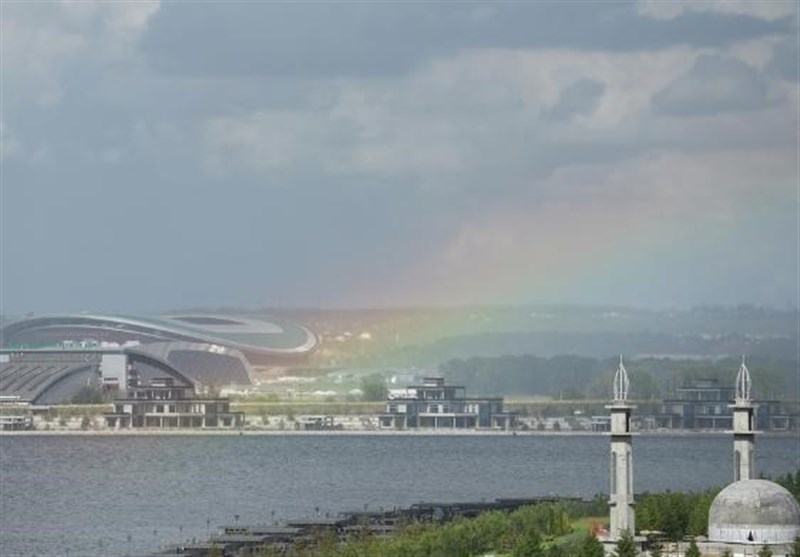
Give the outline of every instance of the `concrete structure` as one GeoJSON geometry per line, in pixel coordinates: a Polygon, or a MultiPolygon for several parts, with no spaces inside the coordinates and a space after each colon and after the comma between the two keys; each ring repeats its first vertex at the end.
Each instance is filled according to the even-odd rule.
{"type": "MultiPolygon", "coordinates": [[[[721,385],[717,379],[698,379],[690,382],[676,389],[676,398],[664,400],[659,414],[655,417],[657,427],[672,429],[686,429],[726,431],[734,427],[733,421],[734,407],[730,404],[737,396],[737,385],[721,385]]],[[[764,430],[787,431],[796,425],[796,417],[789,415],[778,400],[760,400],[752,412],[754,428],[764,430]]]]}
{"type": "Polygon", "coordinates": [[[735,402],[731,406],[733,410],[734,450],[734,481],[745,480],[751,480],[756,478],[755,461],[755,445],[754,414],[755,408],[751,400],[751,380],[744,356],[736,380],[736,389],[735,402]]]}
{"type": "Polygon", "coordinates": [[[113,391],[119,388],[124,389],[126,378],[126,368],[132,361],[140,359],[141,355],[130,350],[113,349],[109,350],[46,350],[0,351],[0,398],[7,401],[14,401],[20,404],[44,406],[54,404],[70,403],[84,389],[93,389],[99,392],[113,391]]]}
{"type": "Polygon", "coordinates": [[[197,397],[195,391],[195,383],[189,378],[163,362],[154,359],[144,366],[139,363],[130,366],[127,372],[127,384],[122,397],[114,399],[114,412],[104,414],[107,426],[114,429],[147,427],[158,428],[238,427],[244,424],[244,414],[240,412],[230,412],[229,401],[223,398],[205,398],[197,397]]]}
{"type": "Polygon", "coordinates": [[[712,503],[709,513],[708,541],[702,549],[709,553],[729,551],[735,556],[755,555],[758,548],[768,546],[775,557],[787,556],[793,553],[793,542],[800,534],[800,507],[792,494],[780,485],[766,480],[756,479],[755,452],[754,406],[751,399],[751,379],[744,357],[737,375],[733,408],[733,432],[734,436],[733,459],[733,482],[720,492],[712,503]]]}
{"type": "Polygon", "coordinates": [[[33,418],[29,415],[0,415],[0,430],[5,431],[16,431],[29,430],[33,429],[33,418]]]}
{"type": "Polygon", "coordinates": [[[42,405],[67,402],[81,388],[101,380],[106,390],[120,388],[124,390],[126,383],[126,367],[131,353],[148,354],[167,363],[190,377],[194,381],[207,387],[219,387],[241,384],[247,385],[251,384],[252,368],[240,351],[207,345],[176,342],[135,345],[127,348],[99,346],[33,349],[0,350],[0,397],[12,397],[32,403],[42,405]]]}
{"type": "Polygon", "coordinates": [[[116,349],[138,345],[186,372],[198,371],[196,379],[207,385],[251,384],[248,365],[284,365],[302,362],[319,347],[318,337],[306,327],[285,321],[256,319],[238,316],[182,314],[167,316],[79,315],[49,315],[22,319],[5,325],[0,331],[0,347],[9,350],[26,350],[42,348],[67,350],[116,349]]]}
{"type": "Polygon", "coordinates": [[[381,428],[405,429],[410,428],[461,429],[490,428],[510,430],[516,426],[516,414],[503,412],[503,398],[466,398],[465,387],[446,385],[442,377],[425,377],[421,385],[411,386],[405,389],[389,390],[385,413],[379,416],[379,424],[381,428]]]}
{"type": "MultiPolygon", "coordinates": [[[[751,380],[744,356],[736,380],[734,405],[732,405],[734,442],[733,453],[733,482],[720,492],[712,503],[709,513],[708,538],[696,541],[701,554],[707,557],[755,557],[763,546],[767,546],[774,557],[787,557],[795,555],[794,544],[800,533],[800,506],[792,494],[781,486],[772,482],[755,478],[755,447],[754,406],[751,399],[751,380]]],[[[631,406],[627,405],[628,381],[622,358],[614,379],[614,402],[607,407],[611,412],[611,451],[610,525],[608,537],[604,539],[606,555],[612,555],[620,533],[625,530],[634,532],[630,414],[631,406]]],[[[682,557],[686,554],[690,543],[683,541],[669,546],[667,554],[682,557]]],[[[645,539],[636,537],[635,541],[640,550],[647,545],[645,539]]]]}
{"type": "Polygon", "coordinates": [[[793,542],[796,537],[800,535],[800,507],[790,492],[779,485],[769,481],[757,479],[745,479],[730,484],[717,495],[712,504],[709,514],[708,537],[710,541],[749,545],[780,544],[793,542]]]}
{"type": "Polygon", "coordinates": [[[672,429],[728,430],[731,426],[731,416],[729,405],[734,396],[734,387],[720,385],[716,379],[699,379],[686,384],[676,389],[676,397],[664,400],[661,407],[661,412],[656,416],[657,426],[672,429]]]}
{"type": "Polygon", "coordinates": [[[629,387],[629,379],[621,357],[613,382],[613,403],[607,407],[610,411],[611,446],[610,465],[610,491],[609,506],[610,518],[609,539],[615,541],[619,539],[622,532],[627,531],[633,536],[635,529],[635,517],[634,508],[631,412],[634,407],[627,403],[629,387]]]}

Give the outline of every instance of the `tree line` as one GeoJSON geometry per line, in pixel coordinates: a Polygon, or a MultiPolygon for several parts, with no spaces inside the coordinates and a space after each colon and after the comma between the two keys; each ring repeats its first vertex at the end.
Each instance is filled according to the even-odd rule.
{"type": "MultiPolygon", "coordinates": [[[[570,355],[542,357],[527,354],[452,359],[439,366],[439,371],[449,382],[466,386],[469,392],[484,395],[513,395],[548,396],[571,400],[592,399],[605,399],[610,395],[613,373],[619,363],[617,358],[601,359],[570,355]]],[[[631,397],[640,400],[655,400],[673,397],[676,389],[700,379],[716,381],[720,386],[733,387],[740,363],[739,359],[700,360],[657,358],[643,358],[624,362],[631,380],[631,397]]],[[[748,359],[756,395],[763,399],[783,399],[796,391],[784,388],[796,383],[796,363],[760,357],[748,359]]]]}

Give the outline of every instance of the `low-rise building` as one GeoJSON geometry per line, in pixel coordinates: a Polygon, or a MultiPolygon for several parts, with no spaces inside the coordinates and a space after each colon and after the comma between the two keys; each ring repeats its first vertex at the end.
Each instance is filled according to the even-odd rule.
{"type": "Polygon", "coordinates": [[[123,396],[114,400],[114,411],[105,415],[106,425],[111,428],[138,428],[143,427],[168,428],[239,427],[244,423],[244,412],[231,412],[229,399],[222,398],[205,398],[196,396],[195,383],[172,368],[165,366],[158,368],[151,366],[147,371],[141,370],[134,367],[128,369],[127,387],[123,396]],[[166,373],[153,375],[155,369],[166,373]]]}
{"type": "Polygon", "coordinates": [[[379,417],[380,428],[409,429],[423,428],[442,429],[475,429],[480,428],[511,429],[516,427],[516,414],[503,411],[503,398],[467,398],[465,387],[446,385],[442,377],[426,377],[421,384],[402,389],[390,390],[386,405],[386,412],[379,417]]]}
{"type": "Polygon", "coordinates": [[[29,430],[33,429],[33,418],[29,415],[0,415],[0,430],[5,431],[16,431],[29,430]]]}
{"type": "MultiPolygon", "coordinates": [[[[720,385],[716,379],[704,379],[694,381],[677,389],[675,398],[663,401],[660,414],[656,415],[656,425],[663,428],[676,429],[709,430],[732,430],[732,413],[730,405],[735,393],[734,386],[720,385]]],[[[756,402],[755,418],[757,428],[766,431],[784,431],[792,428],[796,420],[783,409],[781,403],[775,400],[761,400],[756,402]]]]}

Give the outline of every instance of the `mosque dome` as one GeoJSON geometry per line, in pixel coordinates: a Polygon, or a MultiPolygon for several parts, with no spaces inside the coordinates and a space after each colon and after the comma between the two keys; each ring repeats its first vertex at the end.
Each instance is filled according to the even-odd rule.
{"type": "Polygon", "coordinates": [[[765,480],[742,480],[730,484],[717,495],[710,507],[708,535],[710,541],[723,542],[785,543],[794,541],[800,534],[800,506],[791,493],[776,483],[765,480]]]}

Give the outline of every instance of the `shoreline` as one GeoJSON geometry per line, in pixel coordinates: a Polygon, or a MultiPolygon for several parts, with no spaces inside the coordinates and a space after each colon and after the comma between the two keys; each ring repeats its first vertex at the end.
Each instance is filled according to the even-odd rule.
{"type": "MultiPolygon", "coordinates": [[[[506,431],[484,430],[315,430],[308,431],[298,430],[254,430],[232,429],[154,429],[139,428],[114,430],[0,430],[0,438],[27,436],[35,437],[54,436],[180,436],[391,436],[430,436],[434,437],[449,436],[464,436],[547,437],[563,436],[570,437],[610,436],[609,432],[573,431],[506,431]]],[[[634,437],[661,437],[678,436],[682,437],[718,435],[723,436],[731,435],[731,431],[703,431],[674,430],[670,431],[633,432],[634,437]]],[[[759,436],[780,437],[794,437],[798,432],[763,432],[759,436]]]]}

